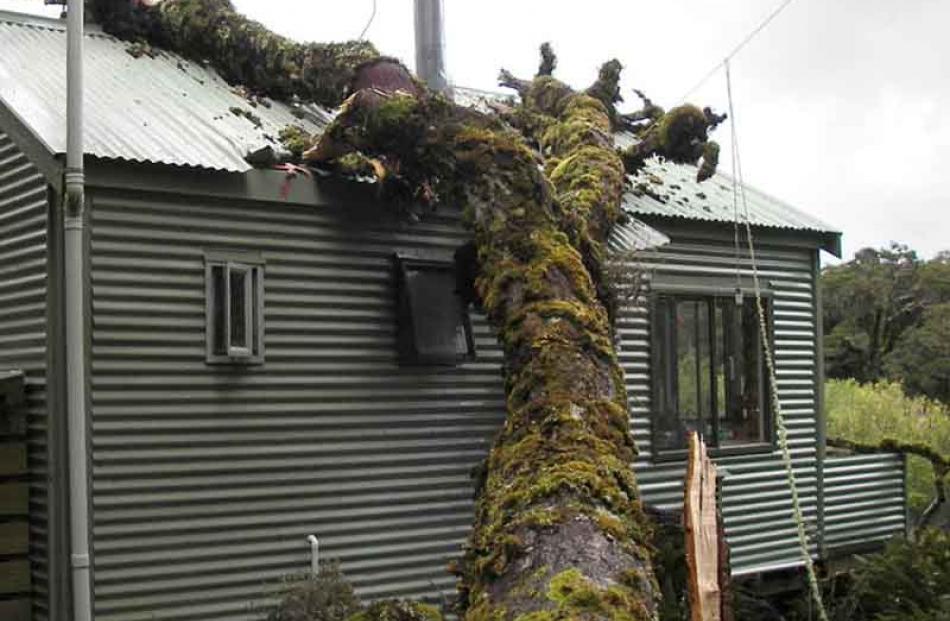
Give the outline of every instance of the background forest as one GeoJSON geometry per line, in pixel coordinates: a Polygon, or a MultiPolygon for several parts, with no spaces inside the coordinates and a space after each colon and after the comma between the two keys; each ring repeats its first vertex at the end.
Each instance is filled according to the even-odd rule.
{"type": "MultiPolygon", "coordinates": [[[[876,445],[887,438],[930,447],[942,455],[950,454],[950,251],[940,252],[932,260],[923,260],[909,247],[893,243],[889,248],[859,250],[851,261],[825,268],[821,280],[824,308],[825,349],[827,377],[826,398],[829,437],[876,445]]],[[[912,455],[908,462],[908,501],[913,514],[921,513],[934,496],[934,471],[929,461],[912,455]]]]}

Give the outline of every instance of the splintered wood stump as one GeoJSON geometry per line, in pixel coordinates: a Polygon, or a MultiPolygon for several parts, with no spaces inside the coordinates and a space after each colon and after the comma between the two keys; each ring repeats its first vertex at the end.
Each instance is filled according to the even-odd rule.
{"type": "Polygon", "coordinates": [[[691,621],[722,621],[722,595],[720,587],[720,532],[717,514],[717,475],[715,465],[708,457],[706,445],[694,432],[690,438],[684,502],[684,525],[685,529],[691,621]]]}

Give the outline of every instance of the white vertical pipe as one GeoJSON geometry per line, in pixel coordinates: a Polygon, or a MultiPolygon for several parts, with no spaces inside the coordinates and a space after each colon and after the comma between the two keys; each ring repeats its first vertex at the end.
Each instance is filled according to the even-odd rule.
{"type": "Polygon", "coordinates": [[[317,576],[319,573],[319,541],[315,535],[309,535],[306,540],[310,543],[311,551],[311,572],[313,576],[317,576]]]}
{"type": "Polygon", "coordinates": [[[83,48],[84,0],[69,0],[67,19],[67,152],[64,184],[66,197],[64,214],[65,312],[68,452],[70,495],[70,529],[73,621],[92,621],[90,568],[88,496],[85,343],[84,223],[83,112],[83,48]]]}

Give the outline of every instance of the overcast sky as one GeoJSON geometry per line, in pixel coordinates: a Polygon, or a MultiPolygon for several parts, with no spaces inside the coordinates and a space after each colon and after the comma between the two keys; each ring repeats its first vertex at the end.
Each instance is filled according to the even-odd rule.
{"type": "MultiPolygon", "coordinates": [[[[733,93],[745,181],[820,218],[843,231],[846,257],[860,247],[900,241],[929,256],[950,246],[950,83],[950,0],[795,0],[732,60],[733,93]]],[[[666,108],[674,104],[777,6],[781,0],[578,0],[445,0],[447,69],[453,83],[492,90],[501,65],[529,78],[538,66],[537,44],[551,40],[559,57],[558,77],[580,88],[592,82],[600,62],[615,56],[625,65],[623,92],[632,108],[638,103],[630,88],[638,87],[666,108]]],[[[358,37],[370,18],[374,0],[234,0],[240,11],[295,39],[325,41],[358,37]]],[[[413,64],[412,0],[379,0],[376,14],[365,35],[383,51],[413,64]]],[[[718,71],[689,100],[722,110],[727,107],[724,72],[718,71]]],[[[42,6],[42,0],[0,0],[0,8],[57,12],[42,6]]],[[[724,146],[722,168],[729,171],[729,125],[722,125],[713,136],[724,146]]]]}

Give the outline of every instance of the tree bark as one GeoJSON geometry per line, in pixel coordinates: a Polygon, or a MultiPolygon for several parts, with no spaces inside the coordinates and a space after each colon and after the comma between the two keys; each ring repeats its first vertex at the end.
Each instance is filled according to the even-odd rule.
{"type": "MultiPolygon", "coordinates": [[[[615,60],[605,64],[595,85],[579,94],[548,75],[557,62],[550,48],[544,50],[540,76],[530,81],[504,76],[522,97],[522,104],[501,118],[464,109],[421,87],[396,60],[367,58],[375,53],[369,45],[346,44],[342,47],[293,44],[238,15],[228,0],[168,0],[151,9],[125,0],[93,0],[107,30],[144,39],[210,62],[228,79],[274,97],[298,96],[331,106],[349,92],[338,116],[304,158],[341,172],[376,176],[381,190],[396,204],[453,204],[462,207],[475,241],[477,265],[474,287],[504,349],[507,419],[488,456],[486,477],[477,501],[474,527],[459,571],[461,600],[467,619],[517,619],[540,621],[571,618],[653,620],[658,597],[650,559],[650,527],[643,513],[632,465],[637,455],[630,431],[623,374],[614,352],[609,312],[610,298],[601,276],[605,240],[620,216],[625,166],[611,139],[620,66],[615,60]]],[[[636,153],[640,159],[686,144],[694,151],[704,143],[709,123],[677,123],[675,128],[636,153]]]]}

